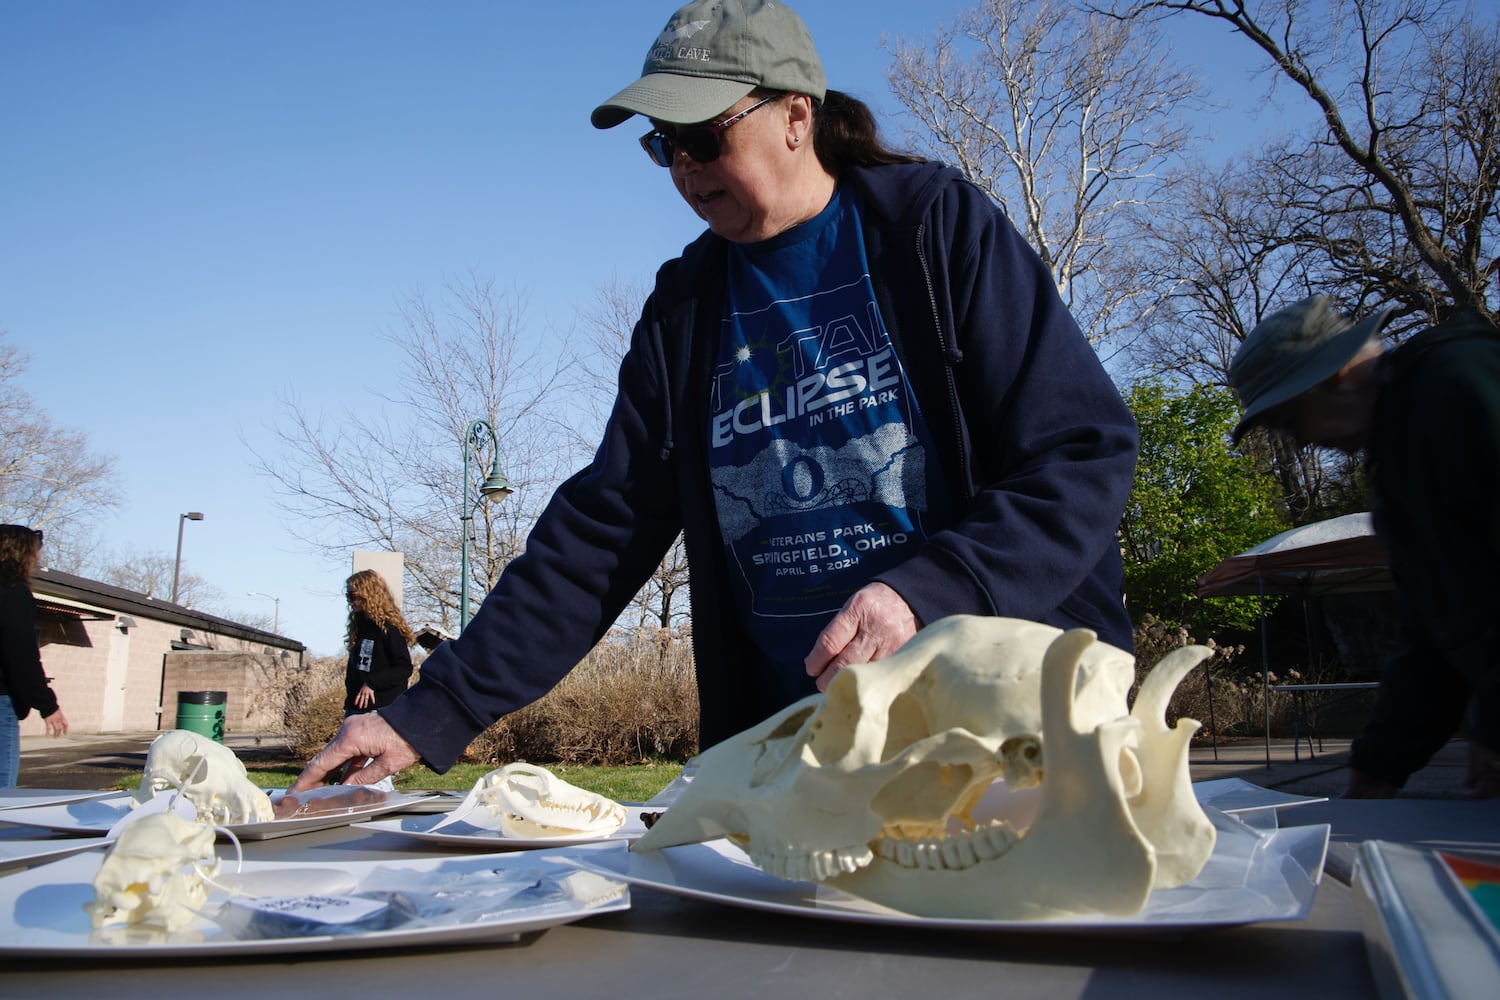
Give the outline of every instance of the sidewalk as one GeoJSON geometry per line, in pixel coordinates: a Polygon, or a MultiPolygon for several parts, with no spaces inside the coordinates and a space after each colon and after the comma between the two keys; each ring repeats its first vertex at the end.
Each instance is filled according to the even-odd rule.
{"type": "MultiPolygon", "coordinates": [[[[1321,750],[1314,742],[1315,757],[1309,757],[1305,739],[1295,759],[1291,739],[1272,739],[1268,767],[1265,741],[1245,739],[1214,747],[1197,745],[1190,750],[1190,768],[1193,781],[1233,778],[1294,794],[1333,797],[1341,795],[1347,780],[1349,739],[1324,739],[1321,750]]],[[[73,735],[57,738],[26,736],[21,739],[20,784],[36,788],[89,789],[111,788],[124,773],[140,772],[150,744],[158,732],[124,734],[73,735]]],[[[1466,741],[1451,740],[1427,767],[1413,775],[1401,793],[1402,798],[1437,799],[1460,799],[1467,751],[1466,741]]],[[[244,761],[284,762],[289,768],[299,768],[302,762],[291,757],[282,739],[276,736],[238,733],[226,736],[225,743],[244,761]]]]}
{"type": "MultiPolygon", "coordinates": [[[[1265,740],[1242,740],[1219,746],[1216,761],[1213,747],[1194,747],[1189,753],[1193,781],[1235,777],[1254,784],[1294,794],[1336,798],[1342,794],[1348,779],[1350,739],[1326,739],[1312,745],[1316,755],[1310,758],[1305,737],[1295,757],[1291,739],[1272,739],[1270,746],[1270,764],[1268,768],[1265,740]]],[[[1411,776],[1400,793],[1401,798],[1432,799],[1466,799],[1460,787],[1465,775],[1468,748],[1466,740],[1450,740],[1426,767],[1411,776]]]]}
{"type": "MultiPolygon", "coordinates": [[[[122,733],[70,735],[55,738],[42,735],[22,737],[19,784],[26,787],[64,789],[110,789],[125,774],[137,774],[143,769],[148,749],[159,732],[122,733]]],[[[289,767],[301,767],[301,761],[293,760],[282,737],[256,734],[227,734],[224,743],[244,762],[286,762],[289,767]]]]}

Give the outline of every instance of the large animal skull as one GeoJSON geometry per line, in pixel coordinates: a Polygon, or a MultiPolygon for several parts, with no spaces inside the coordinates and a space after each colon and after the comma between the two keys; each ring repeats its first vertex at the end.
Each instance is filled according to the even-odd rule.
{"type": "Polygon", "coordinates": [[[275,818],[268,795],[252,783],[242,762],[225,746],[187,730],[171,730],[156,738],[149,748],[142,781],[134,796],[136,804],[148,802],[158,791],[177,788],[196,808],[198,822],[210,824],[264,822],[275,818]]]}
{"type": "Polygon", "coordinates": [[[959,616],[934,623],[885,661],[846,668],[823,695],[814,695],[704,753],[695,779],[633,849],[651,849],[727,835],[761,867],[777,877],[814,880],[913,914],[996,919],[1036,919],[1074,913],[1131,913],[1141,909],[1152,887],[1191,881],[1213,848],[1213,829],[1193,799],[1187,774],[1187,738],[1197,726],[1167,731],[1162,714],[1176,681],[1209,651],[1181,650],[1151,676],[1133,718],[1125,702],[1134,671],[1131,655],[1094,640],[1094,634],[1008,619],[959,616]],[[997,780],[1012,794],[1008,819],[975,820],[976,805],[993,805],[997,780]]]}
{"type": "Polygon", "coordinates": [[[620,829],[626,820],[625,810],[619,803],[566,782],[543,768],[524,763],[515,763],[488,773],[477,782],[475,792],[477,803],[486,809],[507,836],[523,838],[606,836],[620,829]]]}
{"type": "Polygon", "coordinates": [[[162,812],[139,818],[122,829],[94,878],[95,901],[87,905],[94,928],[120,924],[154,926],[171,932],[192,923],[205,903],[209,892],[203,878],[216,875],[220,866],[213,849],[215,833],[212,827],[189,822],[172,813],[162,812]]]}

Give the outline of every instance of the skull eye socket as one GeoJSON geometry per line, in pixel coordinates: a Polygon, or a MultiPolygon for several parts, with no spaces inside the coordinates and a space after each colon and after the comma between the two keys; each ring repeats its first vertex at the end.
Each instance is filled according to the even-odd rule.
{"type": "Polygon", "coordinates": [[[879,758],[883,762],[888,761],[902,753],[913,744],[931,735],[932,730],[921,702],[909,693],[902,693],[895,698],[889,706],[886,739],[879,758]]]}
{"type": "Polygon", "coordinates": [[[974,769],[968,765],[943,763],[928,761],[905,769],[875,795],[871,803],[873,809],[891,823],[917,823],[928,824],[943,820],[976,777],[974,769]]]}
{"type": "MultiPolygon", "coordinates": [[[[816,711],[815,707],[810,706],[802,710],[791,713],[779,723],[777,727],[755,745],[756,757],[751,771],[750,782],[752,787],[765,783],[782,766],[795,760],[795,756],[788,744],[798,738],[816,711]]],[[[814,726],[814,738],[817,732],[814,726]]]]}

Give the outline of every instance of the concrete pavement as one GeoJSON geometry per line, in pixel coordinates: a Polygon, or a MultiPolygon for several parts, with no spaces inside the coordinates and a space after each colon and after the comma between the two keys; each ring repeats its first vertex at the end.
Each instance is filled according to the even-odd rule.
{"type": "MultiPolygon", "coordinates": [[[[123,733],[70,735],[55,738],[42,735],[22,737],[19,785],[27,787],[77,790],[113,788],[120,777],[141,773],[150,744],[160,734],[156,732],[123,733]]],[[[244,763],[285,763],[288,767],[299,768],[302,762],[293,758],[281,737],[258,734],[226,734],[225,742],[244,763]]]]}
{"type": "MultiPolygon", "coordinates": [[[[1349,739],[1325,739],[1310,758],[1305,738],[1294,756],[1291,739],[1272,739],[1268,767],[1265,741],[1246,739],[1218,746],[1194,746],[1190,752],[1191,773],[1194,781],[1236,777],[1257,785],[1300,795],[1338,797],[1347,782],[1349,739]]],[[[150,743],[159,733],[145,733],[22,737],[20,785],[37,788],[110,789],[122,776],[140,772],[150,743]]],[[[1467,741],[1453,740],[1427,766],[1412,777],[1400,795],[1404,798],[1460,799],[1466,759],[1467,741]]],[[[291,755],[281,737],[261,734],[228,734],[225,742],[245,763],[281,763],[290,768],[299,768],[302,762],[291,755]]]]}

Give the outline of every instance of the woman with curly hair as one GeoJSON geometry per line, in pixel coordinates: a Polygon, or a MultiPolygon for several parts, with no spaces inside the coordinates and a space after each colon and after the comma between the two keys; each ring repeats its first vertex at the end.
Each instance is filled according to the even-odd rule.
{"type": "Polygon", "coordinates": [[[67,733],[68,723],[43,671],[37,642],[35,601],[29,586],[29,579],[39,560],[44,533],[22,525],[4,524],[0,526],[0,787],[7,788],[16,786],[20,759],[19,723],[34,707],[40,713],[49,735],[58,736],[67,733]]]}
{"type": "Polygon", "coordinates": [[[345,641],[349,655],[346,671],[345,716],[372,711],[388,704],[406,689],[413,667],[409,648],[416,640],[382,577],[375,570],[361,570],[348,577],[345,593],[350,607],[345,641]]]}

